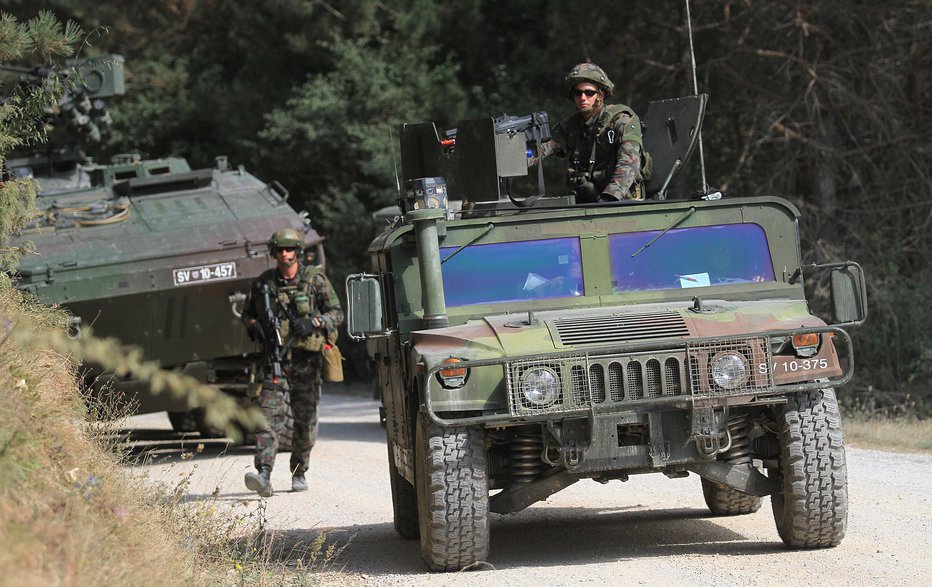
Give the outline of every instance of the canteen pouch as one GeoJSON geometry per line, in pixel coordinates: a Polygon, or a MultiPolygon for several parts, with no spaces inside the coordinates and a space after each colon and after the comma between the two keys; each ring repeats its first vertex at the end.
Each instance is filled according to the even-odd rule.
{"type": "Polygon", "coordinates": [[[334,344],[325,344],[321,350],[323,360],[322,371],[322,376],[325,381],[332,382],[342,382],[344,378],[343,373],[343,357],[338,347],[334,344]]]}

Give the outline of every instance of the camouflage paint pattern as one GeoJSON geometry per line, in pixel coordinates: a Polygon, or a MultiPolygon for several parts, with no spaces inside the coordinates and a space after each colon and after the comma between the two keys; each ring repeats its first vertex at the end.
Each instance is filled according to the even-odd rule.
{"type": "MultiPolygon", "coordinates": [[[[390,275],[385,318],[393,330],[388,337],[375,339],[381,391],[386,410],[387,428],[396,445],[396,462],[405,472],[412,440],[413,411],[420,404],[451,416],[458,411],[505,410],[506,380],[503,363],[530,356],[604,349],[612,345],[568,346],[559,345],[552,326],[558,320],[664,311],[678,315],[688,330],[672,343],[717,337],[747,336],[763,332],[825,327],[825,322],[810,314],[801,283],[790,278],[801,263],[798,246],[797,209],[780,198],[730,199],[715,201],[664,201],[613,207],[538,210],[530,214],[463,218],[440,223],[440,237],[443,248],[564,236],[579,237],[586,295],[575,297],[447,307],[450,327],[421,331],[421,292],[412,227],[403,225],[378,237],[370,247],[374,273],[390,275]],[[776,280],[759,283],[741,283],[689,289],[616,292],[612,290],[608,234],[741,223],[757,224],[765,232],[776,280]],[[472,368],[465,384],[457,389],[445,389],[434,375],[444,359],[453,357],[469,361],[494,359],[501,363],[472,368]],[[691,311],[694,296],[700,296],[713,311],[698,313],[691,311]],[[534,312],[535,324],[524,324],[530,311],[534,312]]],[[[774,374],[774,384],[825,377],[836,377],[844,371],[830,342],[820,347],[818,369],[774,374]]],[[[488,418],[501,423],[501,417],[488,418]]]]}

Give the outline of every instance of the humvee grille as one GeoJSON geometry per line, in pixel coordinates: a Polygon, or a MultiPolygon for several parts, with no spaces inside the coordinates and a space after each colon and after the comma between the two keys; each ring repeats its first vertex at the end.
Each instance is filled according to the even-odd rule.
{"type": "Polygon", "coordinates": [[[680,397],[710,398],[765,393],[774,389],[770,347],[766,337],[747,338],[687,343],[685,347],[664,351],[611,355],[573,354],[510,362],[508,369],[508,387],[512,414],[552,413],[579,410],[598,406],[627,405],[641,401],[680,397]],[[525,396],[522,386],[527,372],[544,368],[559,378],[559,389],[550,403],[532,403],[525,396]],[[746,379],[737,378],[734,385],[726,388],[716,383],[713,374],[713,361],[724,354],[737,355],[746,375],[746,379]]]}
{"type": "Polygon", "coordinates": [[[681,395],[685,392],[682,383],[686,379],[682,350],[666,353],[639,354],[624,356],[594,356],[579,355],[554,359],[512,362],[508,370],[513,410],[515,414],[569,411],[599,405],[608,405],[642,399],[681,395]],[[525,373],[536,368],[545,368],[557,373],[562,384],[560,392],[552,404],[545,406],[531,404],[524,396],[521,385],[525,373]]]}
{"type": "Polygon", "coordinates": [[[619,343],[641,340],[681,337],[689,336],[689,332],[683,317],[675,311],[663,311],[639,314],[618,314],[607,316],[587,317],[555,320],[553,324],[558,338],[557,345],[574,346],[619,343]]]}

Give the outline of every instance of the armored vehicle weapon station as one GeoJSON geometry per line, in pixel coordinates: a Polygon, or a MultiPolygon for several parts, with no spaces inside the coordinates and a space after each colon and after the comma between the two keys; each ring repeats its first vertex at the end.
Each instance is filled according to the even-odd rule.
{"type": "MultiPolygon", "coordinates": [[[[702,126],[704,95],[651,103],[644,117],[645,143],[655,162],[645,201],[576,205],[572,195],[519,198],[508,192],[508,177],[526,175],[527,134],[513,130],[499,132],[492,118],[461,121],[452,149],[432,124],[403,125],[400,134],[405,187],[400,204],[402,215],[370,244],[371,271],[347,278],[349,333],[368,340],[376,361],[386,431],[395,528],[404,539],[420,538],[423,556],[432,570],[455,571],[488,557],[491,514],[515,513],[580,480],[624,481],[634,474],[699,475],[707,507],[716,515],[742,515],[759,510],[762,496],[770,496],[778,535],[790,549],[835,547],[845,535],[847,512],[845,451],[834,389],[852,378],[852,339],[841,326],[861,323],[867,315],[863,273],[853,261],[805,266],[801,259],[797,207],[778,197],[746,198],[713,194],[691,199],[666,198],[672,179],[683,169],[702,126]],[[818,272],[830,283],[832,316],[812,314],[802,281],[818,272]],[[456,211],[449,200],[463,201],[456,211]]],[[[545,124],[545,117],[531,117],[531,124],[545,124]]]]}
{"type": "MultiPolygon", "coordinates": [[[[62,305],[73,314],[73,335],[89,327],[97,337],[113,337],[142,349],[145,358],[244,396],[256,358],[256,344],[249,341],[237,315],[253,279],[272,265],[266,241],[274,231],[290,226],[303,235],[316,265],[324,265],[323,239],[306,219],[287,204],[288,192],[277,182],[265,183],[241,167],[234,169],[220,156],[212,169],[192,169],[184,158],[143,159],[139,154],[117,155],[109,165],[85,161],[78,150],[54,148],[7,161],[7,166],[15,176],[36,178],[41,188],[37,206],[43,214],[20,237],[33,243],[37,254],[25,255],[18,269],[19,286],[45,303],[62,305]]],[[[103,375],[96,378],[95,389],[112,390],[138,404],[138,413],[168,411],[176,430],[210,432],[203,418],[203,408],[166,393],[153,394],[145,383],[103,375]]],[[[122,70],[108,66],[99,70],[105,86],[122,88],[122,70]]]]}

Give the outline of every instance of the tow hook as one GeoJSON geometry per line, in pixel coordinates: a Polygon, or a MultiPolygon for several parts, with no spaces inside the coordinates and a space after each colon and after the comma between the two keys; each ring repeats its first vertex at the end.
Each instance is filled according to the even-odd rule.
{"type": "Polygon", "coordinates": [[[723,450],[727,450],[728,446],[722,447],[722,440],[724,436],[726,444],[730,444],[724,426],[727,416],[724,409],[717,412],[714,407],[694,407],[691,416],[691,435],[695,441],[697,449],[701,455],[707,458],[712,458],[723,450]]]}

